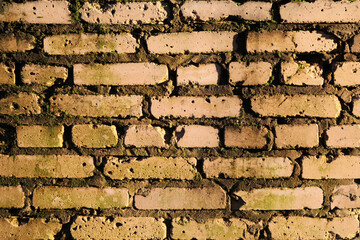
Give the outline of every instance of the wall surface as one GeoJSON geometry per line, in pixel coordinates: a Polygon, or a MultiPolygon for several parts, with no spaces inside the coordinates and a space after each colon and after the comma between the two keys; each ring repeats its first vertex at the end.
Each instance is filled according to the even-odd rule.
{"type": "Polygon", "coordinates": [[[296,1],[184,1],[180,0],[154,1],[19,1],[3,1],[0,15],[0,239],[359,239],[360,181],[360,60],[360,2],[319,0],[314,2],[296,1]]]}

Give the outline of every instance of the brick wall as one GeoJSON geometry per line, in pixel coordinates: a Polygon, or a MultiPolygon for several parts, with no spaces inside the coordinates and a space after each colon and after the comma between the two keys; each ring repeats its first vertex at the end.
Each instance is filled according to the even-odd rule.
{"type": "Polygon", "coordinates": [[[219,1],[188,1],[181,0],[157,1],[64,1],[3,1],[0,16],[0,239],[273,239],[356,239],[360,238],[359,223],[360,195],[360,34],[360,1],[354,1],[219,1]]]}

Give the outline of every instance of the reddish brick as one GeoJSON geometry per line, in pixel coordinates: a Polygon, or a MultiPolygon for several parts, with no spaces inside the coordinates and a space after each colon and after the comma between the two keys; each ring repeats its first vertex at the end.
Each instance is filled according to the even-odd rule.
{"type": "Polygon", "coordinates": [[[272,65],[267,62],[253,62],[249,63],[241,62],[232,62],[229,66],[229,72],[230,78],[229,80],[231,84],[240,84],[245,86],[254,85],[262,85],[267,83],[272,75],[272,65]]]}
{"type": "Polygon", "coordinates": [[[25,195],[21,187],[22,186],[0,186],[0,208],[23,208],[25,204],[25,195]]]}
{"type": "Polygon", "coordinates": [[[63,142],[64,126],[55,126],[51,127],[38,125],[33,125],[31,126],[18,126],[16,129],[17,139],[17,143],[19,147],[49,147],[47,148],[56,147],[63,147],[63,142]]]}
{"type": "Polygon", "coordinates": [[[180,85],[190,84],[209,85],[218,84],[220,80],[221,73],[221,69],[219,65],[215,64],[202,64],[198,66],[194,66],[180,67],[177,70],[177,84],[180,85]]]}
{"type": "Polygon", "coordinates": [[[349,148],[360,147],[360,125],[341,125],[339,126],[333,126],[329,128],[326,132],[327,137],[326,144],[328,147],[333,148],[349,148]]]}
{"type": "Polygon", "coordinates": [[[72,140],[75,145],[79,147],[92,148],[100,148],[113,147],[117,145],[118,141],[118,136],[117,131],[115,126],[99,125],[75,125],[72,129],[72,140]]]}
{"type": "Polygon", "coordinates": [[[5,84],[11,85],[15,85],[15,66],[8,66],[3,63],[0,63],[0,85],[5,84]]]}
{"type": "Polygon", "coordinates": [[[175,138],[177,147],[186,147],[190,148],[199,147],[218,147],[219,145],[219,130],[215,128],[210,126],[192,125],[185,125],[181,126],[178,126],[175,131],[175,138]]]}
{"type": "Polygon", "coordinates": [[[319,132],[317,124],[311,124],[307,125],[279,125],[275,127],[275,144],[277,148],[309,148],[316,147],[319,143],[319,132]]]}
{"type": "Polygon", "coordinates": [[[148,125],[139,125],[137,126],[129,126],[127,130],[126,131],[124,142],[126,146],[145,147],[166,147],[165,138],[165,134],[166,134],[165,130],[159,127],[155,127],[148,125]]]}
{"type": "Polygon", "coordinates": [[[359,185],[355,184],[351,184],[353,185],[344,185],[336,186],[333,191],[331,198],[331,209],[338,208],[342,209],[345,208],[360,208],[360,189],[359,185]]]}
{"type": "Polygon", "coordinates": [[[259,128],[254,126],[242,126],[238,127],[226,127],[225,130],[225,146],[228,147],[237,147],[249,149],[261,149],[267,146],[267,139],[269,135],[269,131],[266,128],[262,127],[259,128]]]}
{"type": "Polygon", "coordinates": [[[334,83],[337,85],[346,86],[350,86],[359,85],[360,83],[360,78],[358,73],[356,72],[360,72],[360,63],[358,62],[339,62],[334,64],[334,83]]]}
{"type": "Polygon", "coordinates": [[[26,84],[39,84],[49,86],[55,85],[53,84],[57,83],[62,83],[67,79],[68,75],[68,69],[64,67],[51,66],[47,66],[32,64],[27,64],[22,68],[21,72],[22,82],[26,84]]]}
{"type": "Polygon", "coordinates": [[[284,83],[290,85],[321,85],[325,82],[322,76],[323,72],[322,68],[317,64],[310,64],[304,61],[298,61],[296,62],[292,61],[290,62],[282,62],[281,65],[281,73],[284,83]]]}

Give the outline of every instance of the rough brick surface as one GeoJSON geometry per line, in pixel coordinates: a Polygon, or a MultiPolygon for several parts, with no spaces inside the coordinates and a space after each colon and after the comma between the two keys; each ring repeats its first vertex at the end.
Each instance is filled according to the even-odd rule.
{"type": "Polygon", "coordinates": [[[359,185],[355,184],[351,184],[353,185],[344,185],[336,186],[333,191],[331,198],[331,208],[333,209],[336,207],[341,209],[346,208],[360,208],[360,190],[359,185]]]}
{"type": "Polygon", "coordinates": [[[257,158],[236,158],[232,159],[220,158],[211,159],[207,158],[204,161],[203,166],[204,172],[207,178],[216,178],[220,177],[231,178],[270,178],[291,177],[293,170],[293,165],[290,159],[281,157],[267,157],[257,158]]]}
{"type": "Polygon", "coordinates": [[[251,104],[253,112],[254,111],[262,116],[276,116],[283,117],[294,116],[301,117],[305,116],[310,117],[331,118],[335,118],[339,116],[341,110],[341,106],[339,101],[337,97],[333,95],[296,95],[292,96],[284,95],[267,95],[263,96],[256,96],[251,99],[251,104]]]}
{"type": "Polygon", "coordinates": [[[117,145],[118,140],[118,136],[116,128],[114,125],[110,126],[104,125],[76,125],[72,127],[72,140],[75,145],[79,147],[92,148],[100,148],[113,147],[117,145]]]}
{"type": "Polygon", "coordinates": [[[19,126],[16,128],[17,142],[18,147],[26,147],[24,148],[31,147],[63,147],[64,126],[49,126],[34,125],[32,126],[19,126]]]}
{"type": "Polygon", "coordinates": [[[360,69],[360,63],[358,62],[339,62],[334,65],[334,83],[337,85],[346,86],[359,85],[360,83],[360,79],[359,75],[360,69]]]}
{"type": "Polygon", "coordinates": [[[351,50],[351,52],[358,53],[360,52],[360,34],[356,35],[355,36],[352,40],[352,42],[350,46],[351,50]]]}
{"type": "Polygon", "coordinates": [[[317,124],[311,124],[307,125],[279,125],[275,127],[275,144],[277,148],[307,148],[316,147],[319,143],[319,132],[317,124]]]}
{"type": "Polygon", "coordinates": [[[14,85],[15,83],[15,67],[9,66],[4,65],[6,64],[0,63],[0,85],[5,84],[14,85]]]}
{"type": "Polygon", "coordinates": [[[180,209],[224,209],[226,205],[226,194],[224,190],[219,187],[190,188],[173,188],[170,187],[166,188],[155,188],[147,190],[143,195],[137,194],[134,198],[135,207],[138,209],[180,209]]]}
{"type": "Polygon", "coordinates": [[[279,31],[264,31],[260,32],[249,32],[247,39],[247,51],[250,52],[304,52],[328,52],[336,49],[337,45],[333,37],[327,34],[319,32],[297,31],[289,31],[285,32],[279,31]]]}
{"type": "Polygon", "coordinates": [[[326,156],[322,155],[318,157],[314,156],[304,157],[302,161],[302,177],[308,179],[356,179],[360,178],[360,156],[347,156],[341,155],[333,159],[331,159],[329,163],[328,160],[329,160],[326,156]]]}
{"type": "Polygon", "coordinates": [[[181,96],[179,97],[155,97],[151,99],[151,112],[154,117],[158,118],[167,116],[180,117],[193,117],[197,118],[206,117],[216,117],[220,118],[227,117],[233,117],[240,116],[240,111],[242,107],[242,101],[238,96],[230,97],[217,97],[213,96],[209,97],[193,97],[181,96]]]}
{"type": "Polygon", "coordinates": [[[66,1],[53,1],[33,1],[22,3],[13,3],[5,5],[0,15],[0,21],[7,22],[19,21],[27,23],[52,24],[71,24],[71,18],[69,9],[69,3],[66,1]]]}
{"type": "Polygon", "coordinates": [[[244,4],[238,5],[232,1],[186,1],[181,7],[181,11],[184,17],[189,18],[193,20],[200,20],[204,21],[213,20],[218,20],[232,16],[236,16],[246,20],[263,21],[267,21],[272,19],[271,14],[271,8],[272,4],[268,2],[257,2],[253,1],[242,3],[244,4]]]}
{"type": "Polygon", "coordinates": [[[197,147],[218,147],[219,145],[219,130],[215,128],[210,126],[192,125],[181,125],[183,126],[178,126],[175,131],[175,135],[176,145],[179,147],[186,147],[190,148],[197,147]]]}
{"type": "Polygon", "coordinates": [[[0,186],[0,208],[20,208],[24,207],[25,201],[25,195],[21,187],[22,186],[0,186]]]}
{"type": "Polygon", "coordinates": [[[58,220],[52,219],[48,220],[43,218],[29,218],[27,223],[21,222],[17,217],[13,217],[9,218],[0,218],[0,236],[2,236],[2,239],[20,239],[24,240],[41,239],[55,239],[55,235],[61,230],[62,226],[58,220]]]}
{"type": "Polygon", "coordinates": [[[190,84],[209,85],[218,84],[220,80],[221,74],[221,69],[219,65],[215,64],[202,64],[198,66],[189,65],[191,66],[183,67],[179,67],[177,70],[177,84],[180,85],[190,84]]]}
{"type": "Polygon", "coordinates": [[[155,127],[148,125],[138,125],[136,126],[129,126],[127,130],[126,131],[124,142],[126,146],[145,147],[166,147],[165,138],[165,134],[166,134],[165,130],[159,127],[155,127]]]}
{"type": "Polygon", "coordinates": [[[338,126],[333,126],[329,128],[326,132],[327,137],[326,144],[328,147],[333,148],[345,148],[360,147],[360,125],[340,125],[338,126]]]}
{"type": "Polygon", "coordinates": [[[41,113],[41,109],[38,100],[39,102],[39,96],[33,93],[27,94],[29,93],[20,93],[16,95],[13,95],[3,98],[0,99],[0,114],[11,115],[23,115],[21,114],[28,115],[39,114],[41,113]]]}
{"type": "Polygon", "coordinates": [[[112,95],[108,96],[96,95],[68,95],[60,94],[54,96],[50,98],[50,104],[51,112],[60,115],[63,113],[78,116],[103,117],[116,117],[120,116],[122,117],[131,116],[138,117],[142,115],[142,103],[143,97],[135,95],[125,96],[118,96],[112,95]]]}
{"type": "Polygon", "coordinates": [[[85,2],[83,6],[79,11],[83,20],[90,23],[105,24],[132,24],[149,23],[162,21],[166,19],[168,14],[165,8],[159,0],[155,2],[134,2],[120,3],[110,4],[105,7],[107,8],[101,8],[99,4],[93,3],[85,2]]]}
{"type": "Polygon", "coordinates": [[[1,34],[0,37],[0,51],[3,52],[24,52],[30,50],[32,50],[35,46],[35,37],[31,35],[25,35],[20,37],[12,34],[1,34]]]}
{"type": "Polygon", "coordinates": [[[193,32],[171,33],[160,34],[156,36],[152,36],[148,38],[147,43],[149,51],[153,53],[164,54],[171,53],[175,54],[188,52],[199,53],[203,52],[206,53],[220,52],[235,51],[237,50],[237,32],[215,32],[205,31],[203,32],[193,32]]]}
{"type": "Polygon", "coordinates": [[[241,62],[232,62],[229,66],[229,73],[230,77],[229,82],[232,84],[240,84],[245,86],[254,85],[262,85],[267,83],[272,75],[272,67],[271,63],[265,62],[253,62],[249,63],[241,62]]]}
{"type": "Polygon", "coordinates": [[[183,179],[190,180],[195,178],[197,172],[195,168],[196,164],[196,159],[194,158],[185,159],[180,157],[174,158],[156,157],[152,157],[141,159],[126,159],[111,157],[109,157],[104,167],[104,174],[113,179],[179,179],[183,179]]]}
{"type": "Polygon", "coordinates": [[[71,235],[76,239],[85,239],[89,238],[94,239],[162,239],[166,238],[166,226],[162,219],[157,219],[149,217],[117,217],[110,219],[106,217],[85,217],[79,216],[71,226],[71,235]]]}
{"type": "Polygon", "coordinates": [[[22,68],[21,72],[22,82],[28,84],[39,84],[49,86],[55,85],[53,84],[57,83],[64,83],[68,76],[68,69],[64,67],[51,66],[47,66],[32,64],[27,64],[22,68]]]}
{"type": "Polygon", "coordinates": [[[322,218],[316,218],[296,216],[291,216],[287,218],[281,216],[277,216],[272,219],[269,223],[269,230],[270,230],[272,239],[334,239],[338,237],[342,239],[350,239],[354,238],[358,231],[359,222],[356,216],[351,216],[340,218],[334,218],[330,219],[322,218]]]}
{"type": "Polygon", "coordinates": [[[228,147],[237,147],[251,149],[261,149],[267,146],[267,138],[269,134],[269,132],[266,128],[262,127],[259,128],[254,126],[241,126],[237,127],[226,127],[225,130],[225,146],[228,147]]]}
{"type": "Polygon", "coordinates": [[[77,188],[59,187],[46,186],[34,189],[33,200],[33,206],[38,207],[42,209],[60,209],[79,208],[83,207],[90,208],[121,208],[129,206],[129,197],[127,189],[117,188],[103,188],[85,187],[77,188]]]}
{"type": "Polygon", "coordinates": [[[300,61],[296,62],[294,61],[290,61],[292,62],[282,62],[281,65],[281,72],[282,80],[283,80],[285,84],[292,85],[322,85],[324,82],[324,78],[322,77],[323,71],[319,64],[310,64],[304,61],[300,61]]]}
{"type": "Polygon", "coordinates": [[[24,178],[27,177],[34,178],[38,177],[57,178],[84,178],[92,176],[95,168],[92,157],[88,156],[64,155],[15,155],[17,156],[0,155],[0,176],[24,178]]]}
{"type": "Polygon", "coordinates": [[[360,99],[354,99],[353,102],[353,107],[352,112],[356,117],[360,117],[360,99]]]}
{"type": "Polygon", "coordinates": [[[80,85],[151,85],[161,83],[168,80],[168,71],[166,65],[157,65],[153,63],[123,63],[119,64],[108,64],[104,65],[100,64],[74,64],[74,83],[80,85]]]}
{"type": "Polygon", "coordinates": [[[292,188],[294,189],[286,188],[282,189],[278,188],[269,188],[255,189],[248,192],[246,191],[238,191],[233,194],[241,198],[244,203],[240,208],[240,210],[291,210],[307,208],[312,209],[317,209],[322,207],[323,199],[323,192],[320,188],[316,187],[307,187],[303,188],[292,188]]]}
{"type": "Polygon", "coordinates": [[[44,38],[44,51],[49,54],[56,55],[64,55],[81,54],[85,54],[95,52],[110,53],[108,52],[125,53],[134,53],[138,44],[136,43],[136,39],[127,33],[114,35],[115,34],[106,34],[100,35],[87,33],[89,34],[73,34],[57,35],[51,36],[44,38]]]}

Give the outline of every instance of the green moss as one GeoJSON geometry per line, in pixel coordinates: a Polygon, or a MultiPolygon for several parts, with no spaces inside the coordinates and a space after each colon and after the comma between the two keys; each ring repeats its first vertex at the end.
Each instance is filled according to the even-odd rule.
{"type": "Polygon", "coordinates": [[[270,193],[262,198],[254,200],[253,199],[251,204],[247,204],[246,207],[249,209],[274,210],[281,209],[287,209],[289,205],[290,205],[296,201],[296,197],[292,195],[279,195],[270,193]]]}

